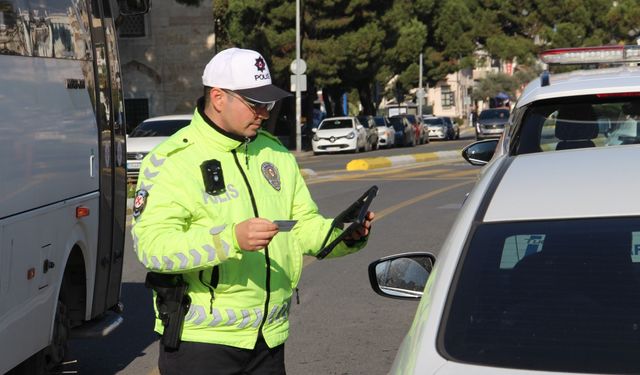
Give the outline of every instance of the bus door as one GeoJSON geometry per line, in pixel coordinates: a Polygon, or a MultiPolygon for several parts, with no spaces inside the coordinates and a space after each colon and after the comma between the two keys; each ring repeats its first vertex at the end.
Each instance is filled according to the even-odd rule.
{"type": "Polygon", "coordinates": [[[115,27],[109,0],[91,0],[92,23],[91,28],[95,58],[96,86],[96,99],[94,103],[100,141],[99,151],[100,203],[100,217],[97,260],[92,315],[94,317],[117,304],[119,299],[123,262],[125,219],[126,213],[126,187],[124,109],[121,86],[120,68],[117,50],[115,27]]]}

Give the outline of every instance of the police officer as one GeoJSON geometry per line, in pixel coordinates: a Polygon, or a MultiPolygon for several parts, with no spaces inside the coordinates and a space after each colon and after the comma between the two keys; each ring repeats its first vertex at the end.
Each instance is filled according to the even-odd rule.
{"type": "MultiPolygon", "coordinates": [[[[328,231],[332,230],[330,241],[338,236],[342,229],[331,229],[332,220],[321,216],[306,186],[294,157],[276,138],[261,129],[261,122],[268,117],[274,103],[290,94],[273,85],[267,64],[259,53],[251,50],[233,48],[217,53],[207,65],[203,73],[204,97],[199,100],[191,123],[154,149],[142,162],[133,211],[134,220],[132,232],[136,254],[147,269],[156,273],[179,275],[187,286],[190,303],[186,308],[180,343],[176,349],[160,344],[159,367],[161,374],[284,374],[284,343],[289,333],[288,315],[293,291],[300,279],[304,255],[317,255],[328,231]],[[290,232],[276,225],[275,220],[297,220],[290,232]]],[[[364,248],[374,214],[369,212],[363,225],[333,250],[329,257],[342,256],[364,248]]],[[[155,331],[162,335],[164,328],[162,320],[156,318],[155,331]]]]}

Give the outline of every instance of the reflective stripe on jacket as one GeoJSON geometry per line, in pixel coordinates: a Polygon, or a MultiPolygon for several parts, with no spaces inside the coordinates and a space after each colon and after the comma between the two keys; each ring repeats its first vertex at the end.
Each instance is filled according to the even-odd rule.
{"type": "MultiPolygon", "coordinates": [[[[268,346],[273,347],[284,343],[288,335],[288,315],[293,290],[299,281],[303,265],[303,255],[317,254],[332,221],[322,217],[312,199],[292,154],[270,134],[260,131],[255,139],[247,143],[219,129],[204,116],[201,98],[191,124],[179,131],[157,147],[142,161],[137,189],[148,192],[144,205],[134,221],[132,231],[135,253],[147,269],[157,272],[181,273],[188,284],[192,304],[185,318],[182,340],[221,344],[242,348],[254,348],[260,328],[268,346]],[[278,233],[266,249],[253,252],[240,250],[235,237],[234,225],[254,216],[272,220],[298,220],[292,231],[278,233]],[[226,192],[215,196],[206,194],[200,167],[202,161],[216,159],[221,163],[226,192]]],[[[334,257],[354,252],[365,246],[363,242],[351,248],[341,243],[329,256],[334,257]]],[[[161,334],[163,330],[161,321],[156,319],[155,330],[161,334]]],[[[335,229],[330,238],[335,238],[341,230],[335,229]]]]}

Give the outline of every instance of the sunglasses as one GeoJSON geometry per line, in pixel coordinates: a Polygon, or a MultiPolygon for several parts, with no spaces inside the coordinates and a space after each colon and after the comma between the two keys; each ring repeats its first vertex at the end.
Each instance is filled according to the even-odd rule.
{"type": "Polygon", "coordinates": [[[265,111],[270,112],[274,107],[276,102],[274,101],[269,102],[265,103],[257,102],[248,98],[242,96],[238,94],[233,91],[225,89],[221,89],[226,93],[240,100],[246,105],[254,112],[261,111],[265,111]]]}

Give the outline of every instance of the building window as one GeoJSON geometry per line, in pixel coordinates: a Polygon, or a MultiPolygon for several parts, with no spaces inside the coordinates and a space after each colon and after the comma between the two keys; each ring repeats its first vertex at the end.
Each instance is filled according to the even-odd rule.
{"type": "Polygon", "coordinates": [[[120,37],[133,38],[146,36],[145,21],[144,15],[134,15],[130,16],[125,16],[123,21],[120,26],[119,31],[120,37]]]}
{"type": "Polygon", "coordinates": [[[450,86],[442,86],[441,89],[442,107],[445,108],[449,108],[454,106],[455,105],[454,98],[454,92],[452,91],[451,90],[450,86]]]}
{"type": "Polygon", "coordinates": [[[126,119],[127,133],[131,133],[136,126],[149,117],[149,106],[148,99],[138,99],[125,99],[125,111],[126,119]]]}

